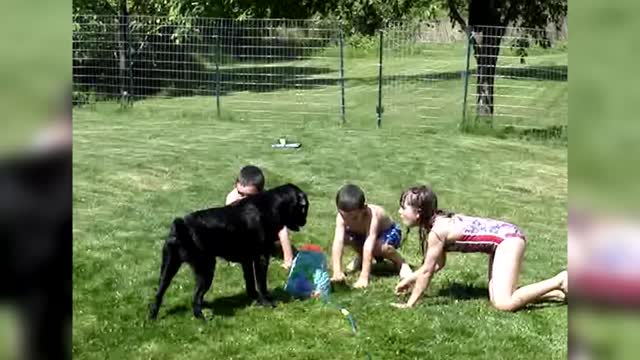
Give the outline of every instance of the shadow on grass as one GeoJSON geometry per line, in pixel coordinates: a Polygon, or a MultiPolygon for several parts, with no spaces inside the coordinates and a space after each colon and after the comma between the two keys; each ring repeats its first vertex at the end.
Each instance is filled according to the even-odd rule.
{"type": "MultiPolygon", "coordinates": [[[[215,98],[216,91],[222,96],[238,92],[264,93],[288,90],[311,90],[340,85],[342,80],[337,74],[338,68],[323,66],[310,66],[301,61],[300,64],[276,63],[247,66],[230,65],[216,71],[210,68],[190,54],[179,52],[174,55],[180,57],[164,61],[144,59],[136,60],[132,69],[130,94],[137,101],[158,96],[175,97],[208,96],[215,98]]],[[[116,100],[121,97],[120,70],[117,61],[113,59],[96,59],[97,62],[106,62],[100,66],[88,64],[83,65],[77,64],[73,67],[75,97],[74,104],[89,102],[88,97],[92,94],[103,100],[116,100]]],[[[503,67],[497,68],[496,75],[512,80],[533,81],[567,81],[568,65],[551,65],[549,66],[503,67]]],[[[403,74],[385,74],[382,78],[382,86],[392,86],[429,83],[455,80],[462,81],[464,73],[462,69],[458,71],[434,72],[407,75],[403,74]]],[[[348,87],[359,86],[369,86],[375,89],[379,81],[377,75],[363,77],[345,77],[344,81],[348,87]]],[[[476,76],[476,70],[471,68],[470,73],[472,77],[476,76]]]]}
{"type": "Polygon", "coordinates": [[[476,120],[470,120],[459,129],[464,133],[479,135],[491,136],[500,139],[516,139],[526,141],[551,141],[560,144],[568,144],[568,125],[553,125],[545,127],[541,127],[537,128],[533,127],[517,128],[513,126],[503,126],[493,127],[491,120],[480,118],[476,120]]]}
{"type": "Polygon", "coordinates": [[[547,301],[543,301],[532,304],[530,304],[526,306],[522,309],[519,311],[526,310],[539,310],[547,308],[552,308],[564,306],[567,306],[567,303],[562,301],[552,300],[545,300],[547,301]]]}
{"type": "MultiPolygon", "coordinates": [[[[204,301],[203,308],[212,310],[213,315],[224,316],[234,316],[237,310],[246,308],[250,306],[260,306],[253,299],[249,298],[245,292],[241,292],[230,296],[221,296],[216,298],[211,301],[204,301]]],[[[276,306],[282,303],[288,303],[293,299],[281,286],[270,291],[271,298],[276,301],[276,306]]],[[[191,307],[185,304],[172,307],[166,311],[167,316],[180,314],[183,315],[191,312],[191,307]]]]}
{"type": "Polygon", "coordinates": [[[480,298],[484,298],[489,299],[489,295],[488,288],[484,287],[478,287],[474,285],[467,284],[463,284],[454,282],[447,287],[439,290],[437,296],[448,297],[456,299],[465,300],[475,299],[480,298]]]}
{"type": "MultiPolygon", "coordinates": [[[[489,295],[488,288],[483,286],[479,287],[474,285],[457,283],[453,282],[448,287],[440,289],[436,295],[440,298],[435,301],[442,304],[445,297],[446,298],[451,298],[459,300],[470,300],[483,298],[487,300],[487,306],[491,306],[489,299],[489,295]]],[[[551,308],[561,306],[566,306],[566,302],[557,300],[546,300],[530,304],[519,310],[519,311],[526,310],[538,310],[546,308],[551,308]]]]}
{"type": "Polygon", "coordinates": [[[371,275],[379,277],[395,277],[399,276],[399,271],[392,262],[386,261],[376,260],[376,264],[372,264],[371,271],[371,275]]]}

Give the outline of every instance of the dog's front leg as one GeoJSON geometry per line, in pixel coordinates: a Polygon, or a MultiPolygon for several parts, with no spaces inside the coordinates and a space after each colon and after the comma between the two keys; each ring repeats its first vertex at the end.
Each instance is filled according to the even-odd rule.
{"type": "Polygon", "coordinates": [[[261,305],[275,307],[275,303],[270,297],[267,287],[267,277],[269,261],[269,257],[264,255],[260,255],[254,263],[256,277],[256,281],[258,286],[259,297],[258,300],[261,305]]]}
{"type": "Polygon", "coordinates": [[[245,282],[246,290],[248,297],[252,299],[258,299],[258,293],[256,290],[256,278],[254,268],[254,264],[253,260],[243,261],[242,264],[243,274],[245,282]]]}

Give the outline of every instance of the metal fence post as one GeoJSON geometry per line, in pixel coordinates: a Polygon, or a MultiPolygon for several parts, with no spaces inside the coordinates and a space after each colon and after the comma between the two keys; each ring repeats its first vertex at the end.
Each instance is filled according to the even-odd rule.
{"type": "Polygon", "coordinates": [[[342,29],[340,29],[339,37],[340,55],[340,73],[341,95],[341,119],[343,125],[346,121],[346,115],[345,92],[345,87],[344,64],[344,35],[342,29]]]}
{"type": "Polygon", "coordinates": [[[118,39],[119,45],[119,77],[118,75],[120,90],[120,104],[121,108],[126,107],[128,100],[128,88],[126,78],[126,74],[128,66],[127,58],[129,49],[128,48],[128,21],[127,0],[120,0],[119,5],[119,17],[118,21],[119,25],[118,39]]]}
{"type": "Polygon", "coordinates": [[[133,68],[134,60],[133,56],[134,52],[133,51],[133,47],[131,43],[131,36],[129,22],[129,15],[127,11],[127,17],[126,24],[127,22],[126,31],[126,37],[127,41],[126,41],[128,56],[128,91],[126,99],[128,106],[133,106],[134,99],[133,96],[133,68]]]}
{"type": "Polygon", "coordinates": [[[383,35],[384,31],[380,29],[379,42],[380,42],[379,47],[379,64],[378,83],[378,104],[376,108],[377,118],[377,128],[381,128],[382,114],[384,110],[382,104],[382,79],[383,57],[383,35]]]}
{"type": "Polygon", "coordinates": [[[471,48],[473,39],[473,35],[469,27],[467,34],[467,38],[466,61],[466,65],[464,75],[464,95],[463,99],[462,120],[461,127],[464,129],[466,126],[467,99],[468,95],[468,88],[470,68],[470,60],[471,48]]]}
{"type": "Polygon", "coordinates": [[[216,59],[215,63],[216,79],[216,107],[218,119],[220,116],[220,80],[221,82],[220,75],[220,70],[219,68],[221,60],[220,32],[219,26],[216,32],[216,59]]]}

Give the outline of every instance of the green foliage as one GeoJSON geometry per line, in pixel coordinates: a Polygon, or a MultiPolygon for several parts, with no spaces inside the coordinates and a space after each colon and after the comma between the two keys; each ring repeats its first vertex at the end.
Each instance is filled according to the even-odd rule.
{"type": "MultiPolygon", "coordinates": [[[[471,25],[508,25],[535,28],[542,28],[551,23],[561,24],[567,13],[567,0],[536,1],[520,0],[497,0],[492,2],[496,6],[490,7],[486,1],[478,0],[333,0],[326,1],[316,0],[301,1],[297,0],[228,0],[214,1],[168,0],[127,0],[128,13],[139,15],[167,16],[171,19],[194,17],[226,17],[236,19],[259,18],[274,18],[305,19],[317,16],[342,20],[347,34],[361,34],[370,35],[391,21],[418,19],[423,21],[441,17],[448,14],[453,22],[462,26],[471,25]],[[469,15],[464,25],[461,21],[465,14],[469,15]]],[[[87,14],[110,15],[119,14],[119,0],[73,0],[74,14],[87,14]]]]}
{"type": "Polygon", "coordinates": [[[349,37],[347,41],[348,49],[349,53],[347,55],[358,57],[363,56],[367,56],[378,53],[380,44],[379,36],[375,35],[364,35],[357,33],[349,37]]]}
{"type": "MultiPolygon", "coordinates": [[[[327,1],[317,0],[300,1],[296,0],[271,0],[267,1],[249,0],[238,1],[230,0],[197,2],[181,0],[127,0],[127,8],[130,14],[157,16],[166,16],[171,20],[182,22],[185,26],[189,24],[189,17],[213,17],[239,19],[260,18],[272,18],[305,19],[316,17],[339,20],[344,24],[344,29],[347,34],[361,34],[370,35],[391,21],[404,20],[417,18],[423,20],[432,19],[443,14],[441,0],[331,0],[327,1]]],[[[74,14],[84,14],[115,15],[119,13],[119,0],[100,0],[96,1],[82,0],[74,0],[73,4],[74,14]]]]}

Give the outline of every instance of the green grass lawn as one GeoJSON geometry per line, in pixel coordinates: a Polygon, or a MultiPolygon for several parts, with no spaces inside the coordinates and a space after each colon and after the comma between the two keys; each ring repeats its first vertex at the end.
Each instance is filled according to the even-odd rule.
{"type": "MultiPolygon", "coordinates": [[[[288,182],[296,183],[309,193],[311,205],[307,227],[292,236],[293,244],[317,243],[328,252],[332,238],[335,214],[334,194],[344,182],[354,182],[364,189],[370,202],[382,205],[396,218],[398,197],[405,186],[428,182],[436,188],[442,206],[463,213],[507,219],[521,226],[530,238],[520,283],[525,284],[551,276],[566,267],[566,241],[567,147],[458,133],[456,113],[426,122],[412,111],[389,112],[381,129],[375,129],[375,100],[366,90],[351,100],[346,125],[340,126],[338,112],[313,117],[291,113],[287,103],[276,101],[290,94],[284,91],[269,93],[240,92],[223,96],[223,119],[215,119],[215,102],[210,98],[145,99],[126,112],[111,103],[74,109],[74,206],[73,253],[74,303],[73,356],[78,359],[345,359],[364,358],[366,349],[374,359],[445,359],[454,358],[557,359],[566,358],[567,306],[550,304],[532,307],[516,313],[500,313],[489,306],[486,291],[487,258],[478,254],[450,254],[446,269],[435,277],[427,297],[413,310],[398,310],[388,305],[396,300],[392,290],[398,280],[397,276],[374,275],[368,290],[339,289],[332,298],[349,309],[359,325],[359,337],[352,337],[348,323],[336,309],[314,301],[285,301],[272,310],[246,304],[241,270],[222,261],[218,265],[213,286],[204,298],[214,306],[205,310],[206,322],[194,320],[190,307],[194,279],[188,267],[182,267],[168,291],[157,322],[146,321],[147,308],[157,286],[161,246],[172,218],[192,210],[221,205],[241,166],[251,163],[264,169],[269,187],[288,182]],[[269,145],[281,136],[304,143],[300,150],[272,150],[269,145]],[[251,108],[249,100],[258,98],[269,103],[272,111],[261,116],[246,116],[242,110],[259,110],[258,104],[251,108]]],[[[275,295],[281,294],[287,273],[273,259],[268,282],[275,295]]],[[[421,261],[414,233],[400,251],[415,265],[421,261]]],[[[394,103],[410,102],[414,95],[400,92],[388,99],[394,103]]],[[[311,90],[336,94],[335,88],[311,90]]]]}

